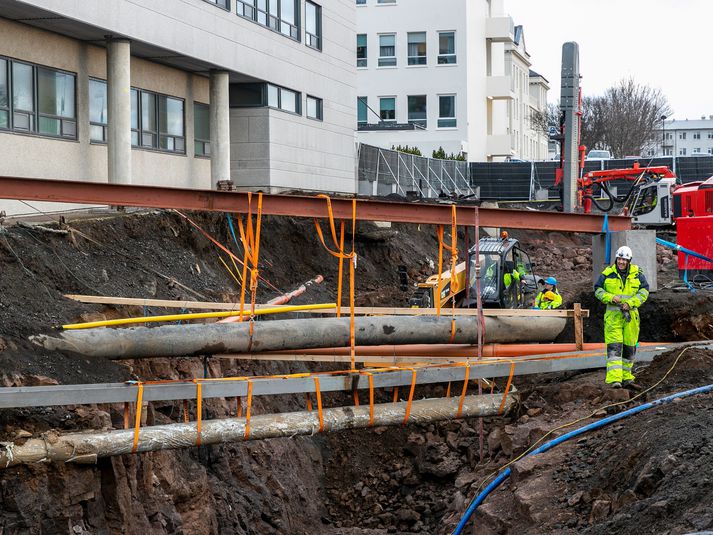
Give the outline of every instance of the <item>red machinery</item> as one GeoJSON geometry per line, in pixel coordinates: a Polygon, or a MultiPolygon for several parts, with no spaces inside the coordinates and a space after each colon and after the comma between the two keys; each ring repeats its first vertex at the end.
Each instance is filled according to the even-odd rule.
{"type": "MultiPolygon", "coordinates": [[[[713,176],[705,181],[693,182],[677,187],[673,195],[673,213],[677,230],[677,244],[713,259],[713,176]]],[[[710,276],[713,266],[710,262],[679,252],[678,257],[678,266],[679,272],[687,272],[692,275],[702,272],[710,276]]]]}

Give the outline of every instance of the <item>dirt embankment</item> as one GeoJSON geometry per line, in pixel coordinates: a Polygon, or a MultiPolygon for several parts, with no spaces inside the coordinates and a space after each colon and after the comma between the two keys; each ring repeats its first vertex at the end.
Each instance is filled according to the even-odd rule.
{"type": "MultiPolygon", "coordinates": [[[[92,466],[37,465],[0,471],[0,531],[4,533],[204,533],[366,535],[448,533],[483,479],[551,428],[621,396],[603,388],[601,373],[515,380],[523,395],[523,404],[517,415],[484,421],[484,460],[479,459],[480,437],[478,420],[209,447],[115,458],[92,466]]],[[[238,287],[220,263],[218,250],[181,218],[171,213],[154,213],[72,223],[81,233],[59,236],[15,227],[0,236],[0,381],[5,385],[105,382],[202,377],[203,363],[189,359],[157,360],[132,363],[93,362],[39,350],[26,342],[27,336],[63,323],[84,319],[165,312],[157,309],[84,305],[61,297],[65,293],[189,300],[235,299],[238,287]]],[[[569,506],[568,500],[583,488],[572,489],[564,468],[556,480],[553,473],[540,480],[550,492],[568,492],[567,502],[544,492],[537,508],[495,495],[480,514],[487,518],[488,507],[508,512],[485,526],[493,532],[537,532],[539,526],[555,529],[594,529],[595,524],[617,519],[627,489],[609,477],[597,481],[599,456],[634,443],[635,434],[619,441],[630,426],[624,425],[592,450],[579,446],[591,468],[578,470],[591,492],[569,506]],[[582,510],[556,528],[554,519],[578,506],[582,510]],[[588,520],[596,501],[598,505],[594,524],[588,520]]],[[[400,290],[398,266],[407,266],[411,284],[433,273],[438,242],[431,226],[382,229],[362,224],[356,237],[358,260],[357,292],[359,305],[405,305],[410,291],[400,290]]],[[[294,303],[332,301],[335,294],[337,262],[318,244],[311,221],[266,218],[262,234],[261,275],[284,292],[321,273],[326,282],[312,287],[294,303]]],[[[586,339],[601,342],[601,308],[591,297],[589,238],[534,232],[513,233],[531,253],[540,273],[558,277],[567,303],[579,300],[592,311],[586,339]]],[[[121,407],[68,407],[37,410],[0,411],[0,439],[13,439],[52,428],[68,430],[122,426],[121,407]]],[[[644,312],[644,340],[699,338],[708,330],[707,315],[713,308],[708,297],[660,293],[653,295],[644,312]]],[[[300,372],[309,368],[302,364],[244,364],[228,361],[209,361],[211,376],[300,372]]],[[[667,422],[683,415],[664,412],[688,406],[683,404],[662,408],[655,437],[675,459],[691,459],[704,447],[678,451],[677,434],[665,432],[667,422]]],[[[254,400],[254,413],[304,410],[304,399],[293,397],[267,398],[254,400]]],[[[224,219],[216,215],[195,215],[196,220],[224,244],[232,242],[224,219]]],[[[165,423],[179,419],[177,404],[154,404],[149,411],[149,422],[165,423]]],[[[228,417],[235,414],[235,402],[206,402],[204,418],[228,417]]],[[[517,486],[523,499],[531,495],[526,470],[517,486]]],[[[693,507],[685,511],[702,526],[706,516],[693,507]]],[[[553,467],[575,466],[578,458],[562,457],[553,467]]],[[[278,294],[261,284],[259,302],[278,294]]],[[[681,386],[700,378],[694,366],[689,377],[680,380],[681,386]]],[[[324,398],[326,404],[349,402],[337,396],[324,398]]],[[[645,457],[647,440],[632,450],[645,457]]],[[[662,462],[656,450],[651,458],[657,467],[662,462]]],[[[638,502],[656,497],[636,494],[638,502]]],[[[443,392],[418,390],[419,396],[443,392]]],[[[663,510],[680,504],[669,500],[663,510]]]]}

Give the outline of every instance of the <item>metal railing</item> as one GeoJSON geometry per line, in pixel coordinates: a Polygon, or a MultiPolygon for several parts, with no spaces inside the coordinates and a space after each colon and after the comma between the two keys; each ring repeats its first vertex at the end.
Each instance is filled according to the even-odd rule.
{"type": "Polygon", "coordinates": [[[475,194],[474,188],[469,184],[468,165],[466,161],[442,160],[429,158],[359,143],[358,148],[358,192],[363,195],[384,196],[395,194],[406,197],[430,198],[471,196],[475,194]]]}

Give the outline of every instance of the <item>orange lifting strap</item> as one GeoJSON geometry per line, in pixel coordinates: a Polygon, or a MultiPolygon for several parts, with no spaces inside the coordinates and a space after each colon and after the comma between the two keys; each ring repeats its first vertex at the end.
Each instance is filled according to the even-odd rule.
{"type": "Polygon", "coordinates": [[[322,402],[320,389],[319,378],[314,376],[315,390],[317,402],[319,423],[320,424],[319,428],[319,432],[324,432],[324,423],[322,402]]]}
{"type": "Polygon", "coordinates": [[[247,398],[246,411],[245,420],[246,418],[245,427],[245,440],[248,440],[250,435],[250,419],[251,415],[252,395],[253,383],[249,380],[247,380],[247,398]]]}
{"type": "Polygon", "coordinates": [[[321,193],[318,197],[324,198],[327,203],[328,217],[332,239],[337,251],[332,250],[326,243],[319,221],[314,219],[315,228],[320,241],[327,252],[339,260],[337,307],[337,317],[341,317],[342,293],[343,265],[343,260],[349,260],[350,308],[350,345],[351,369],[355,370],[355,331],[354,316],[355,271],[357,256],[355,250],[356,218],[356,199],[352,199],[352,244],[350,253],[344,253],[344,246],[345,226],[344,221],[340,221],[340,234],[338,240],[333,211],[330,197],[321,193]]]}
{"type": "Polygon", "coordinates": [[[412,377],[410,390],[408,398],[404,421],[403,420],[403,425],[407,424],[409,419],[411,410],[414,393],[416,384],[417,374],[416,370],[413,368],[409,368],[412,373],[412,377]]]}
{"type": "MultiPolygon", "coordinates": [[[[457,215],[456,206],[452,205],[451,215],[452,219],[451,226],[451,246],[444,244],[444,229],[443,225],[438,225],[437,232],[439,243],[438,264],[437,294],[435,297],[435,304],[437,311],[437,316],[440,316],[441,308],[441,289],[442,285],[443,253],[444,248],[451,253],[450,283],[449,296],[451,300],[452,310],[452,314],[455,319],[455,302],[454,296],[459,290],[458,282],[456,278],[456,268],[458,259],[457,238],[457,215]]],[[[453,319],[452,325],[451,344],[455,334],[455,320],[453,319]]]]}
{"type": "Polygon", "coordinates": [[[511,362],[510,373],[506,385],[504,393],[499,409],[498,414],[502,414],[505,406],[507,396],[510,390],[513,377],[515,369],[515,362],[511,362]]]}
{"type": "Polygon", "coordinates": [[[250,264],[250,290],[251,294],[250,335],[250,339],[252,340],[254,325],[254,315],[259,274],[258,263],[259,255],[262,209],[262,193],[258,193],[257,210],[255,224],[253,224],[252,211],[252,193],[248,192],[248,209],[246,217],[246,228],[244,228],[241,217],[237,217],[241,242],[242,242],[244,250],[244,256],[242,277],[240,307],[240,317],[242,321],[244,309],[248,264],[250,264]]]}
{"type": "Polygon", "coordinates": [[[197,415],[197,428],[196,447],[201,445],[202,419],[202,384],[197,380],[193,380],[196,384],[197,415]]]}
{"type": "Polygon", "coordinates": [[[138,448],[139,434],[141,423],[142,404],[143,394],[143,383],[140,382],[136,385],[138,386],[135,416],[134,435],[132,449],[132,453],[136,453],[138,448]]]}

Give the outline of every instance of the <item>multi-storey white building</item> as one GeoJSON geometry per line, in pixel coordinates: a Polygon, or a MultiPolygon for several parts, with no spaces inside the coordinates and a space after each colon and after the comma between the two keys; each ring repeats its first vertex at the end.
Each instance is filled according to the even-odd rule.
{"type": "Polygon", "coordinates": [[[355,0],[121,0],[72,2],[64,0],[0,0],[0,175],[204,188],[214,187],[219,180],[232,179],[237,187],[277,191],[293,189],[355,192],[355,165],[356,69],[354,64],[355,0]]]}
{"type": "Polygon", "coordinates": [[[655,147],[645,149],[645,156],[680,156],[713,155],[713,114],[707,118],[703,116],[700,120],[676,120],[664,121],[661,128],[657,131],[655,147]]]}
{"type": "Polygon", "coordinates": [[[441,146],[448,153],[465,153],[470,161],[501,160],[508,158],[546,158],[547,142],[544,132],[538,135],[530,129],[529,119],[532,108],[545,110],[548,85],[542,76],[529,77],[530,60],[525,48],[523,33],[504,12],[502,0],[440,0],[437,4],[430,0],[356,0],[357,7],[358,139],[363,142],[388,148],[395,145],[417,146],[426,157],[441,146]]]}

